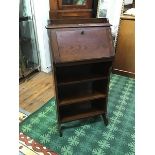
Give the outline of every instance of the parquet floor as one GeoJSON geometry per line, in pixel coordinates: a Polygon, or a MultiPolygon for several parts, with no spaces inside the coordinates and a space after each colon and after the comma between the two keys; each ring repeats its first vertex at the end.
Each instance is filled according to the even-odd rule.
{"type": "Polygon", "coordinates": [[[50,99],[55,95],[54,88],[54,84],[52,72],[48,73],[48,74],[43,72],[39,72],[33,77],[31,79],[24,82],[19,85],[19,104],[20,108],[21,108],[29,112],[33,112],[35,111],[43,105],[50,99]]]}

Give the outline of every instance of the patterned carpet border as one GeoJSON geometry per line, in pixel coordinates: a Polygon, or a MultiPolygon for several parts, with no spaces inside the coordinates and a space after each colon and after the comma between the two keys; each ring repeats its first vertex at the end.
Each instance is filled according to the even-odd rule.
{"type": "MultiPolygon", "coordinates": [[[[33,139],[25,135],[24,133],[20,132],[19,135],[19,155],[58,155],[58,154],[45,147],[45,146],[37,142],[33,139]]],[[[30,116],[30,117],[39,111],[39,109],[33,113],[30,113],[21,108],[19,108],[19,123],[23,122],[25,120],[30,116]]]]}

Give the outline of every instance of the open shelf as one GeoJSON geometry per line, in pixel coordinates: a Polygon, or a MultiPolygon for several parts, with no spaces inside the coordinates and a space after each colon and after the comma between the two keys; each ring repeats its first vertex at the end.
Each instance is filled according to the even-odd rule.
{"type": "Polygon", "coordinates": [[[59,101],[59,105],[61,106],[64,105],[73,104],[81,102],[88,101],[101,98],[105,98],[106,96],[106,94],[99,92],[88,92],[85,94],[78,94],[77,96],[73,96],[66,98],[63,99],[59,101]]]}
{"type": "Polygon", "coordinates": [[[64,85],[60,87],[58,87],[58,92],[59,106],[71,104],[73,104],[86,101],[102,98],[106,98],[107,94],[106,95],[107,84],[107,80],[99,80],[97,81],[91,81],[83,83],[77,83],[73,85],[64,85]]]}
{"type": "Polygon", "coordinates": [[[109,74],[109,68],[111,65],[111,61],[107,61],[107,62],[92,63],[86,64],[79,64],[75,66],[76,65],[70,66],[65,66],[57,67],[56,70],[57,84],[58,86],[72,84],[80,83],[84,82],[93,81],[104,79],[107,79],[109,74]]]}
{"type": "Polygon", "coordinates": [[[77,105],[72,105],[64,106],[60,107],[60,120],[63,124],[63,122],[74,121],[74,120],[86,118],[98,115],[104,114],[105,112],[105,107],[106,105],[105,100],[103,100],[99,99],[101,100],[96,100],[92,101],[84,102],[77,105]]]}
{"type": "Polygon", "coordinates": [[[75,84],[85,82],[95,81],[98,80],[107,79],[107,76],[104,76],[106,77],[99,75],[101,74],[96,74],[95,76],[95,73],[92,77],[92,75],[88,75],[84,77],[82,74],[82,76],[74,77],[75,78],[69,77],[65,79],[64,77],[63,81],[59,82],[58,85],[59,86],[64,85],[75,84]]]}
{"type": "Polygon", "coordinates": [[[103,110],[91,109],[87,109],[89,110],[82,112],[84,111],[81,111],[75,115],[72,115],[64,116],[61,120],[62,123],[70,121],[72,121],[85,118],[92,117],[93,116],[94,118],[94,116],[103,114],[105,112],[103,110]]]}

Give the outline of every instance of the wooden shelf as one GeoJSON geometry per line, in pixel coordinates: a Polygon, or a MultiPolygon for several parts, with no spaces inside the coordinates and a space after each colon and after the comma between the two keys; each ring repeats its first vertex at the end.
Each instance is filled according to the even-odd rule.
{"type": "Polygon", "coordinates": [[[89,75],[84,77],[82,76],[72,78],[72,77],[64,79],[62,80],[64,81],[59,81],[58,84],[58,86],[67,85],[71,84],[75,84],[80,83],[93,81],[100,80],[108,79],[108,77],[107,76],[103,76],[99,74],[95,74],[97,75],[89,75]]]}
{"type": "Polygon", "coordinates": [[[86,101],[89,101],[101,98],[106,98],[106,94],[99,92],[95,91],[97,92],[92,93],[88,92],[87,94],[81,94],[74,96],[66,98],[64,98],[64,99],[59,101],[59,106],[70,105],[68,104],[73,104],[86,101]]]}
{"type": "Polygon", "coordinates": [[[99,115],[104,114],[104,110],[95,109],[94,107],[94,109],[90,108],[90,109],[78,111],[77,113],[77,110],[75,114],[73,113],[69,113],[62,115],[62,117],[60,121],[63,123],[65,122],[72,121],[76,120],[90,117],[99,115]]]}

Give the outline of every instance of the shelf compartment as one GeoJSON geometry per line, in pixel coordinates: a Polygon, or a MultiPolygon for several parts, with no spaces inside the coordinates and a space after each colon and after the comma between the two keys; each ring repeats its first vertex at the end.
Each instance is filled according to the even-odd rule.
{"type": "Polygon", "coordinates": [[[59,105],[61,106],[66,105],[73,104],[86,101],[89,101],[101,98],[106,98],[106,94],[100,92],[96,92],[90,93],[92,92],[88,92],[85,94],[80,94],[76,96],[65,98],[59,101],[59,105]]]}
{"type": "Polygon", "coordinates": [[[107,62],[92,63],[88,64],[81,64],[70,66],[68,66],[56,67],[56,76],[58,85],[72,84],[77,83],[89,81],[100,80],[100,79],[104,79],[108,78],[109,74],[109,68],[111,67],[112,63],[111,61],[107,61],[107,62]]]}
{"type": "Polygon", "coordinates": [[[65,122],[77,120],[86,118],[99,115],[104,114],[106,110],[106,105],[105,100],[103,100],[99,99],[101,100],[90,101],[81,103],[77,105],[72,105],[64,106],[60,107],[59,111],[60,113],[60,120],[63,124],[65,122]]]}
{"type": "Polygon", "coordinates": [[[87,112],[85,112],[79,111],[81,112],[76,115],[71,116],[67,116],[61,119],[62,124],[63,123],[76,120],[79,119],[87,118],[90,117],[100,115],[104,113],[104,111],[103,110],[99,110],[91,109],[89,110],[88,108],[87,112]]]}
{"type": "Polygon", "coordinates": [[[94,81],[83,83],[71,85],[66,85],[59,87],[58,88],[58,94],[59,104],[60,106],[69,104],[73,104],[85,101],[87,101],[102,98],[106,98],[107,94],[106,95],[106,90],[107,80],[102,80],[98,81],[94,81]]]}

